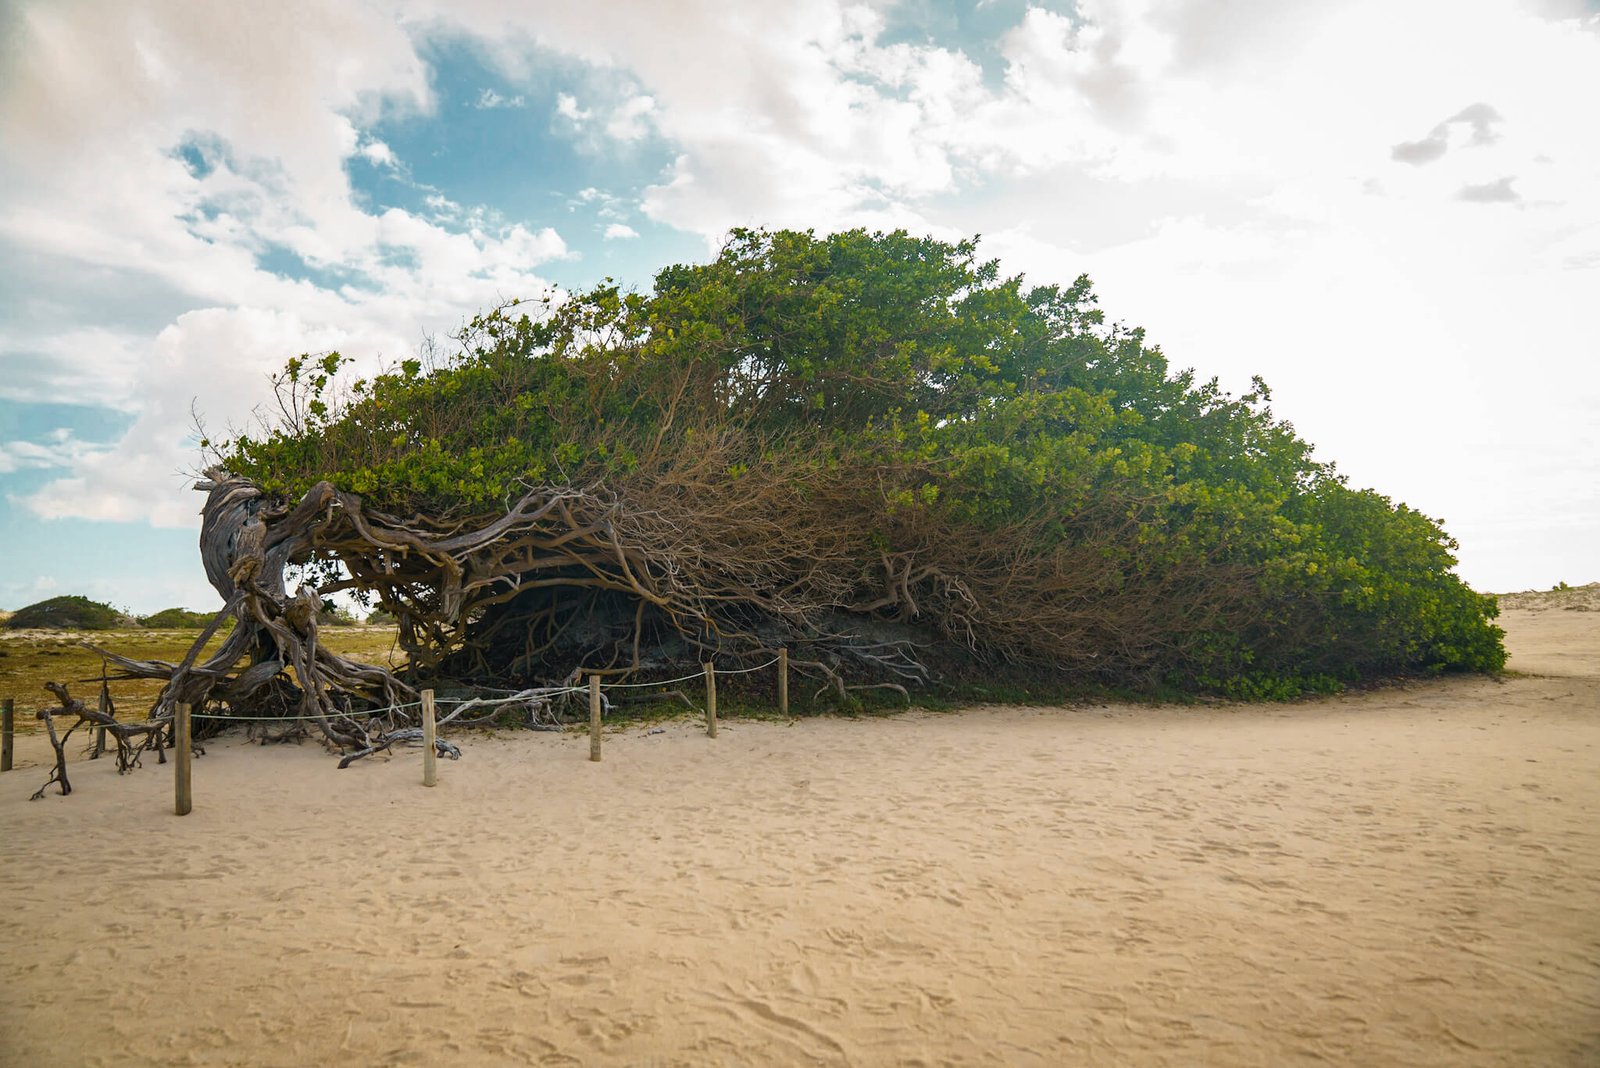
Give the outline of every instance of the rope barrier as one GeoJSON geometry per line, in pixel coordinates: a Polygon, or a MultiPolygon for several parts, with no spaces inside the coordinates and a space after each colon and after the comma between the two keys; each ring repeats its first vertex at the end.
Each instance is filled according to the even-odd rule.
{"type": "MultiPolygon", "coordinates": [[[[670,685],[674,683],[698,679],[703,677],[703,671],[676,679],[657,682],[602,684],[602,689],[646,688],[670,685]]],[[[737,669],[729,669],[717,668],[717,673],[719,677],[728,675],[750,673],[762,670],[777,664],[780,660],[776,657],[766,663],[749,668],[737,669]]]]}
{"type": "Polygon", "coordinates": [[[703,677],[703,671],[679,678],[655,682],[633,683],[621,683],[607,684],[602,682],[601,686],[603,691],[609,689],[640,688],[646,688],[672,685],[676,683],[698,679],[703,677]]]}
{"type": "Polygon", "coordinates": [[[397,710],[397,708],[334,713],[312,716],[277,717],[269,716],[242,716],[222,714],[191,712],[190,719],[221,720],[231,722],[268,722],[281,723],[324,720],[334,720],[359,716],[375,716],[385,714],[390,711],[397,710]]]}
{"type": "MultiPolygon", "coordinates": [[[[373,709],[331,713],[307,716],[243,716],[223,714],[191,712],[191,718],[219,720],[234,722],[258,721],[283,723],[341,719],[359,716],[372,717],[422,706],[419,701],[373,709]]],[[[478,707],[536,700],[534,696],[486,699],[473,704],[474,699],[454,698],[436,698],[436,704],[450,703],[456,705],[478,707]]],[[[585,692],[583,688],[570,687],[553,690],[541,691],[541,695],[556,696],[585,692]]]]}
{"type": "MultiPolygon", "coordinates": [[[[190,712],[191,718],[235,722],[263,722],[284,723],[334,720],[344,718],[381,716],[421,706],[420,700],[375,709],[350,711],[306,716],[242,716],[212,713],[190,712]]],[[[510,696],[494,698],[459,698],[435,697],[435,705],[450,704],[456,706],[450,716],[440,721],[441,726],[467,709],[520,703],[575,694],[587,694],[587,687],[573,686],[519,692],[510,696]]],[[[657,688],[702,678],[703,671],[678,678],[653,682],[602,684],[602,690],[657,688]]],[[[752,673],[763,670],[779,663],[779,658],[775,657],[766,663],[742,669],[717,669],[718,676],[752,673]]]]}

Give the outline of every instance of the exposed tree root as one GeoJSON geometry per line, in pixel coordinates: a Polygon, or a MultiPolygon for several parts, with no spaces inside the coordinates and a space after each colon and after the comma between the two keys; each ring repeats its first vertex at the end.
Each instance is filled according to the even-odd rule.
{"type": "MultiPolygon", "coordinates": [[[[845,664],[918,683],[928,679],[908,640],[875,641],[845,629],[837,606],[849,597],[853,582],[837,580],[821,599],[792,573],[802,532],[769,546],[777,521],[769,517],[719,547],[694,544],[688,514],[674,516],[669,508],[629,509],[609,494],[556,487],[538,487],[482,526],[386,515],[366,508],[361,498],[322,482],[292,506],[274,501],[248,482],[212,473],[200,543],[207,576],[227,602],[181,662],[140,661],[97,650],[126,675],[167,680],[150,719],[167,723],[177,702],[255,718],[275,713],[311,725],[329,745],[357,755],[381,751],[416,724],[417,679],[424,677],[480,687],[508,681],[561,680],[555,684],[523,686],[509,698],[469,700],[441,720],[440,726],[490,723],[515,703],[528,726],[558,723],[557,710],[584,673],[621,677],[668,671],[712,657],[727,665],[769,657],[779,643],[811,648],[814,655],[790,661],[800,673],[814,673],[843,696],[845,664]],[[407,673],[342,657],[320,641],[318,616],[324,596],[350,587],[365,590],[397,617],[407,673]],[[289,591],[285,578],[295,569],[336,560],[344,575],[289,591]],[[230,616],[236,622],[218,650],[202,659],[203,647],[230,616]]],[[[899,682],[869,682],[907,693],[899,682]]]]}
{"type": "Polygon", "coordinates": [[[615,487],[533,486],[499,515],[462,518],[389,515],[323,481],[294,502],[273,498],[248,481],[214,469],[198,487],[208,493],[200,542],[204,569],[226,604],[180,662],[139,661],[100,651],[126,675],[166,680],[150,719],[165,724],[180,700],[218,715],[282,721],[253,729],[264,740],[285,740],[309,728],[332,748],[357,756],[383,751],[418,725],[417,698],[423,685],[481,694],[511,686],[515,709],[486,697],[460,705],[440,722],[460,726],[505,722],[520,711],[523,726],[554,725],[583,704],[568,689],[593,673],[615,681],[680,676],[708,659],[728,668],[755,665],[787,646],[791,668],[846,704],[860,690],[887,690],[904,698],[933,679],[928,657],[1048,662],[1056,673],[1156,665],[1175,643],[1213,623],[1233,572],[1132,566],[1127,552],[1138,523],[1121,505],[1101,517],[1085,514],[1079,536],[1054,534],[1055,551],[1039,553],[1040,532],[1023,526],[961,541],[946,530],[924,529],[916,512],[890,512],[891,529],[873,536],[895,549],[863,553],[862,532],[883,521],[883,487],[811,468],[755,466],[729,478],[730,458],[750,451],[710,441],[692,456],[677,455],[615,487]],[[396,670],[336,654],[321,641],[319,615],[325,597],[342,590],[360,590],[396,617],[405,665],[396,670]],[[235,623],[216,652],[203,656],[205,645],[230,617],[235,623]],[[1115,587],[1121,615],[1107,615],[1100,592],[1115,587]],[[1197,603],[1212,606],[1185,617],[1183,607],[1197,603]]]}

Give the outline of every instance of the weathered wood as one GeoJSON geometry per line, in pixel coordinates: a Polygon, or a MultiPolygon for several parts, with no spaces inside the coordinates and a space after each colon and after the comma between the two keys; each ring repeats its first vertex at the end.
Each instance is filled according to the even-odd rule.
{"type": "Polygon", "coordinates": [[[146,748],[155,747],[161,763],[165,763],[160,746],[163,724],[159,722],[121,723],[115,719],[115,704],[103,686],[99,709],[90,710],[81,700],[71,697],[64,685],[52,682],[46,684],[46,688],[56,695],[62,706],[61,712],[77,717],[72,730],[87,723],[95,726],[97,734],[101,732],[110,734],[117,741],[117,762],[119,775],[140,766],[140,755],[146,748]]]}
{"type": "Polygon", "coordinates": [[[81,700],[71,697],[65,685],[50,681],[44,687],[56,696],[62,706],[54,712],[73,717],[73,724],[59,738],[56,733],[53,711],[48,708],[42,709],[35,715],[45,724],[57,756],[50,778],[32,797],[36,800],[42,797],[51,783],[61,783],[63,794],[71,793],[71,788],[66,775],[66,746],[73,732],[86,724],[103,728],[117,740],[117,758],[119,775],[139,766],[139,756],[147,747],[156,747],[159,755],[164,723],[123,724],[117,721],[108,713],[90,709],[81,700]]]}
{"type": "Polygon", "coordinates": [[[715,671],[714,662],[708,661],[704,664],[707,698],[706,711],[707,721],[707,735],[713,738],[717,737],[717,705],[715,671]]]}
{"type": "Polygon", "coordinates": [[[192,810],[191,749],[191,710],[188,702],[177,702],[174,709],[175,811],[178,816],[188,815],[192,810]]]}
{"type": "MultiPolygon", "coordinates": [[[[422,727],[409,727],[388,732],[375,739],[367,746],[361,749],[347,754],[339,761],[338,768],[342,770],[359,760],[377,753],[389,751],[393,746],[402,742],[421,742],[423,735],[422,727]]],[[[448,741],[435,738],[434,748],[436,753],[448,757],[453,760],[459,760],[461,756],[459,748],[448,741]]]]}
{"type": "Polygon", "coordinates": [[[10,771],[13,767],[14,751],[14,698],[6,698],[0,705],[0,772],[10,771]]]}
{"type": "Polygon", "coordinates": [[[65,743],[75,727],[69,728],[65,735],[57,736],[51,711],[46,707],[37,713],[37,717],[45,723],[50,742],[54,751],[56,759],[51,775],[41,787],[31,796],[30,800],[38,800],[43,797],[51,783],[58,783],[63,796],[69,795],[72,790],[67,774],[67,761],[65,743]]]}
{"type": "MultiPolygon", "coordinates": [[[[111,700],[107,679],[103,670],[98,705],[98,711],[102,717],[114,718],[114,707],[111,700]]],[[[96,726],[96,738],[91,759],[98,759],[104,754],[107,728],[104,724],[96,726]]]]}
{"type": "Polygon", "coordinates": [[[589,679],[590,744],[590,761],[597,762],[601,760],[601,719],[602,705],[599,675],[590,674],[589,679]]]}
{"type": "Polygon", "coordinates": [[[424,749],[423,758],[423,786],[431,787],[436,784],[437,765],[434,693],[433,689],[424,689],[421,694],[422,708],[422,724],[424,749]]]}
{"type": "Polygon", "coordinates": [[[787,715],[789,707],[788,684],[788,648],[779,648],[778,657],[778,675],[777,686],[779,715],[787,715]]]}

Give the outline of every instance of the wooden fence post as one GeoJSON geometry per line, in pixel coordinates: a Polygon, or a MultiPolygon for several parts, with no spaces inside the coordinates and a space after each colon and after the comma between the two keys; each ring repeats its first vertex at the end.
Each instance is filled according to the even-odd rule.
{"type": "Polygon", "coordinates": [[[599,674],[590,674],[589,679],[590,743],[590,761],[595,762],[601,761],[601,721],[602,705],[599,674]]]}
{"type": "Polygon", "coordinates": [[[705,678],[707,694],[707,734],[714,739],[717,735],[717,708],[716,685],[714,662],[708,660],[704,665],[705,678]]]}
{"type": "MultiPolygon", "coordinates": [[[[103,665],[102,683],[98,704],[98,711],[104,715],[110,715],[114,714],[107,681],[105,677],[105,669],[103,665]]],[[[91,759],[99,759],[105,751],[106,729],[103,725],[96,728],[95,743],[91,759]]]]}
{"type": "Polygon", "coordinates": [[[0,772],[11,771],[13,767],[14,751],[14,698],[6,698],[0,705],[0,772]]]}
{"type": "Polygon", "coordinates": [[[780,715],[787,716],[789,707],[788,688],[788,651],[785,646],[778,651],[778,702],[780,715]]]}
{"type": "Polygon", "coordinates": [[[180,702],[176,704],[174,721],[175,771],[175,813],[180,816],[189,814],[192,810],[191,750],[191,710],[188,702],[180,702]]]}
{"type": "Polygon", "coordinates": [[[434,690],[426,689],[421,693],[422,709],[422,722],[424,749],[423,760],[423,786],[430,787],[436,785],[437,754],[436,749],[436,725],[434,701],[434,690]]]}

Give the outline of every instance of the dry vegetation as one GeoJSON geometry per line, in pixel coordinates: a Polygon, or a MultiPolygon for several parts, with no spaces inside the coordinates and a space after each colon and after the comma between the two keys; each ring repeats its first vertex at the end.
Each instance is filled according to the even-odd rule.
{"type": "Polygon", "coordinates": [[[1537,611],[1559,610],[1576,611],[1600,611],[1600,582],[1574,587],[1562,585],[1550,590],[1540,591],[1527,591],[1497,595],[1501,609],[1537,611]]]}

